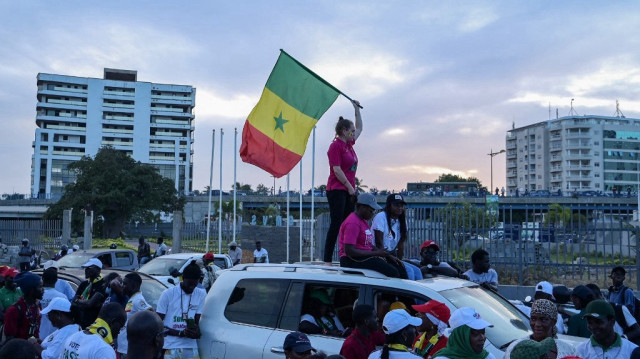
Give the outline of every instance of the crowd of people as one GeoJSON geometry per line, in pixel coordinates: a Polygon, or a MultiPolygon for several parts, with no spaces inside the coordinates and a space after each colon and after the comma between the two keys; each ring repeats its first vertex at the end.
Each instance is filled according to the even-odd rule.
{"type": "Polygon", "coordinates": [[[82,265],[86,279],[73,291],[67,281],[58,278],[58,269],[55,261],[48,262],[41,276],[27,270],[21,272],[9,267],[0,267],[0,318],[2,322],[2,338],[0,342],[0,358],[44,358],[48,359],[69,358],[79,359],[90,358],[200,358],[196,341],[200,336],[199,320],[204,305],[207,265],[213,262],[213,255],[207,252],[202,259],[204,268],[195,261],[188,264],[180,274],[181,280],[179,284],[166,290],[161,295],[155,310],[141,292],[142,279],[139,273],[131,272],[121,277],[116,271],[102,277],[103,264],[98,258],[92,258],[82,265]]]}

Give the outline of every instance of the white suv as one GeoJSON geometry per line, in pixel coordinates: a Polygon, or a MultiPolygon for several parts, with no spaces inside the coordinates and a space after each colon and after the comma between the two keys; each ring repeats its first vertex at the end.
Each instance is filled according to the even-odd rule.
{"type": "MultiPolygon", "coordinates": [[[[512,341],[531,334],[528,318],[504,298],[471,282],[455,278],[441,277],[417,281],[389,278],[375,271],[337,267],[296,264],[261,264],[257,265],[238,265],[222,273],[208,293],[200,323],[202,335],[198,342],[201,358],[247,358],[284,359],[283,342],[289,332],[297,330],[302,315],[306,313],[311,292],[318,289],[326,291],[332,301],[335,314],[345,327],[353,327],[351,316],[354,304],[370,304],[377,308],[393,301],[402,301],[408,309],[415,304],[435,299],[444,303],[453,311],[460,307],[473,307],[495,327],[487,329],[486,349],[501,359],[503,351],[512,341]]],[[[309,335],[312,346],[329,354],[338,354],[345,338],[319,334],[309,335]]]]}

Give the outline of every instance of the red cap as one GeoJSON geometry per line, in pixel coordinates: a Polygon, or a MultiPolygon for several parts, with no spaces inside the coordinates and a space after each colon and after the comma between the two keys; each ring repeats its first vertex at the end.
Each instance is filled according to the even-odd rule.
{"type": "Polygon", "coordinates": [[[420,250],[421,250],[428,247],[433,246],[437,248],[439,251],[439,246],[437,245],[435,241],[430,240],[425,240],[421,246],[420,250]]]}
{"type": "Polygon", "coordinates": [[[207,252],[204,256],[203,258],[206,260],[214,260],[214,254],[210,252],[207,252]]]}
{"type": "Polygon", "coordinates": [[[448,324],[451,314],[450,309],[444,304],[436,300],[431,300],[425,304],[417,305],[412,305],[412,308],[417,311],[423,313],[428,313],[430,314],[439,320],[444,322],[448,324]]]}

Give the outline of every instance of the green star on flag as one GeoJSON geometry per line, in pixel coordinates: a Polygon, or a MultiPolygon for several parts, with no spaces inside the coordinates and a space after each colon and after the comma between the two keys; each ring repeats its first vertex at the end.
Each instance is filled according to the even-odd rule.
{"type": "Polygon", "coordinates": [[[284,134],[284,123],[285,125],[289,121],[282,118],[282,111],[281,111],[278,117],[274,117],[275,123],[276,123],[275,126],[274,130],[280,129],[284,134]]]}

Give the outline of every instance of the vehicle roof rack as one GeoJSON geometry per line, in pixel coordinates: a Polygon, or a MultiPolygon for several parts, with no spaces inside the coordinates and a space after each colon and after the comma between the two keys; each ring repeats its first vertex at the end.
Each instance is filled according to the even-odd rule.
{"type": "Polygon", "coordinates": [[[386,275],[373,270],[323,265],[301,264],[286,264],[288,263],[276,264],[271,263],[267,264],[239,264],[229,269],[231,271],[242,271],[266,269],[276,269],[281,268],[283,272],[311,271],[315,270],[327,273],[332,273],[350,275],[358,275],[370,278],[389,279],[386,275]]]}

